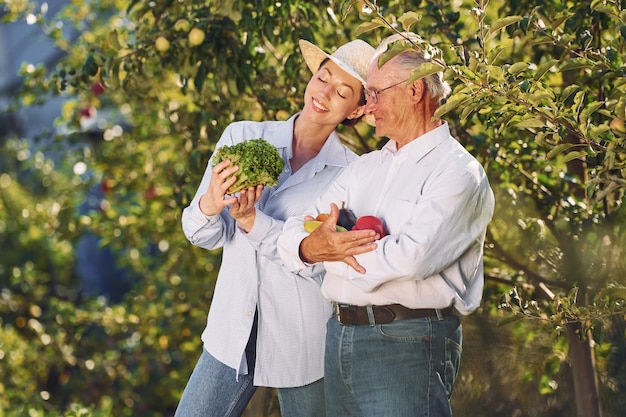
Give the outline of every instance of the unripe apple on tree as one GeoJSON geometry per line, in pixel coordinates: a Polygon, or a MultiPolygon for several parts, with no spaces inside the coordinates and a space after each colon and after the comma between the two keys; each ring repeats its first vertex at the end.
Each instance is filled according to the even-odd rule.
{"type": "Polygon", "coordinates": [[[174,30],[179,31],[185,31],[189,30],[190,24],[188,20],[184,19],[181,18],[176,21],[174,25],[174,30]]]}
{"type": "Polygon", "coordinates": [[[205,39],[205,35],[204,31],[196,27],[195,27],[189,32],[188,37],[188,39],[191,46],[196,46],[202,44],[205,39]]]}
{"type": "Polygon", "coordinates": [[[161,52],[165,52],[169,49],[170,45],[170,43],[164,36],[160,36],[156,39],[155,43],[155,47],[157,51],[161,52]]]}
{"type": "Polygon", "coordinates": [[[626,133],[626,127],[624,121],[618,118],[613,118],[609,125],[610,128],[614,130],[622,133],[626,133]]]}

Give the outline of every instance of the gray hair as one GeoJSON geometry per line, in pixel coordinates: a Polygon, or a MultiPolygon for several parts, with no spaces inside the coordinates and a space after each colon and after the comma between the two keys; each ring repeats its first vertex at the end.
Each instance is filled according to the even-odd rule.
{"type": "MultiPolygon", "coordinates": [[[[393,60],[401,69],[405,70],[409,73],[424,63],[430,61],[426,56],[426,51],[420,47],[416,48],[414,47],[409,50],[404,51],[396,56],[393,60]]],[[[448,83],[443,80],[443,71],[430,75],[424,78],[424,83],[431,96],[440,102],[450,94],[451,89],[448,83]]],[[[410,32],[397,33],[386,38],[380,43],[376,49],[373,60],[377,60],[382,54],[386,52],[389,44],[399,40],[411,40],[419,46],[424,41],[417,34],[410,32]]]]}

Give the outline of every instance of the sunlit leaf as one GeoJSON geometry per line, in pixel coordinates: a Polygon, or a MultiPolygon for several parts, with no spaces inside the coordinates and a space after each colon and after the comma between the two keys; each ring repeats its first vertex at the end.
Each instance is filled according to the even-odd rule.
{"type": "Polygon", "coordinates": [[[506,27],[516,23],[522,20],[522,16],[508,16],[504,18],[499,19],[490,26],[487,35],[488,38],[500,30],[506,27]]]}
{"type": "Polygon", "coordinates": [[[419,22],[421,19],[421,15],[415,12],[411,11],[405,13],[397,19],[402,25],[402,26],[405,31],[409,31],[412,25],[415,23],[419,22]]]}
{"type": "Polygon", "coordinates": [[[546,61],[541,63],[538,67],[536,71],[534,76],[534,80],[536,81],[542,78],[546,72],[547,72],[559,61],[556,59],[549,59],[546,61]]]}

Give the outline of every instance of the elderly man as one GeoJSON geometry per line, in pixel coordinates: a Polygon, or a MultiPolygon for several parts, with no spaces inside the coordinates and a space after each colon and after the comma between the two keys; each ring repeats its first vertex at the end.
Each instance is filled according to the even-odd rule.
{"type": "MultiPolygon", "coordinates": [[[[423,51],[411,47],[379,67],[375,58],[368,73],[366,113],[376,117],[376,134],[390,139],[382,149],[364,155],[350,165],[318,200],[314,209],[317,213],[330,211],[330,216],[310,235],[303,230],[304,217],[287,220],[278,251],[289,269],[297,270],[313,263],[323,262],[326,272],[322,288],[323,295],[334,303],[335,312],[327,324],[325,360],[325,386],[328,416],[403,416],[451,416],[449,401],[460,361],[462,332],[459,315],[468,315],[480,305],[483,286],[483,249],[485,233],[494,210],[494,197],[483,169],[479,162],[452,137],[447,123],[434,117],[435,110],[451,90],[440,73],[409,82],[410,72],[428,60],[423,51]],[[343,204],[357,216],[373,215],[383,220],[386,235],[371,231],[337,232],[338,206],[343,204]]],[[[382,54],[390,42],[403,42],[417,35],[406,33],[387,38],[376,50],[382,54]]]]}

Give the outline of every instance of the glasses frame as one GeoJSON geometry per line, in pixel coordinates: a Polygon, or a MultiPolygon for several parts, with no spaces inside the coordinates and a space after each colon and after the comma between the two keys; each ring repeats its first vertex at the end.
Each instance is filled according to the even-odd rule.
{"type": "Polygon", "coordinates": [[[378,96],[384,92],[385,91],[404,83],[408,83],[409,79],[405,79],[405,80],[399,82],[378,90],[372,89],[365,89],[366,101],[367,101],[371,98],[374,104],[378,104],[378,96]]]}

